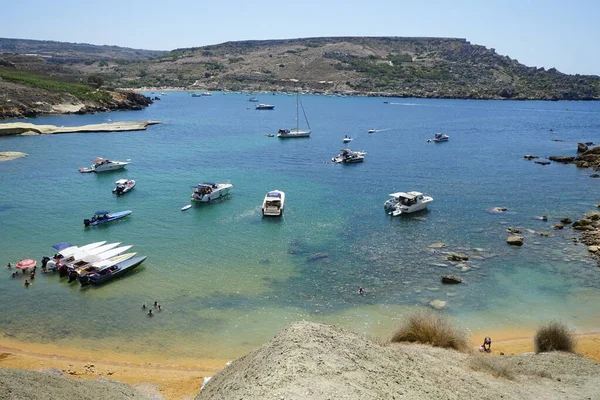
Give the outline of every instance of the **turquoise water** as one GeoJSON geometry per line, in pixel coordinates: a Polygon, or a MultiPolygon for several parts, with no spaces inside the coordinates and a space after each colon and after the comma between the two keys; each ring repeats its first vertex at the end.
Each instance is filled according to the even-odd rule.
{"type": "Polygon", "coordinates": [[[588,177],[594,171],[554,163],[545,167],[523,159],[523,155],[574,155],[577,142],[598,141],[600,102],[533,102],[389,99],[312,96],[302,97],[314,133],[310,139],[281,140],[263,135],[295,125],[295,96],[261,95],[259,101],[276,105],[275,111],[256,111],[241,93],[194,98],[187,93],[173,92],[143,111],[38,118],[30,122],[60,125],[79,125],[112,121],[156,119],[165,122],[141,132],[72,134],[0,138],[0,151],[23,151],[30,156],[0,164],[0,263],[53,254],[52,244],[65,241],[80,245],[101,240],[124,242],[149,259],[131,275],[104,286],[82,289],[52,275],[38,275],[30,289],[23,288],[23,278],[12,279],[7,269],[0,278],[0,329],[11,337],[29,341],[87,346],[100,350],[198,357],[235,357],[266,341],[280,328],[295,320],[304,319],[340,324],[359,332],[387,336],[405,312],[436,299],[448,302],[444,310],[472,331],[526,329],[551,318],[561,319],[581,331],[600,329],[600,269],[588,256],[586,248],[573,242],[574,231],[554,231],[550,226],[566,216],[577,220],[600,200],[599,181],[588,177]],[[389,192],[418,190],[435,197],[427,212],[392,220],[381,207],[389,192]],[[206,180],[230,181],[234,186],[228,199],[181,212],[180,208],[189,203],[190,186],[206,180]],[[265,192],[275,189],[286,191],[286,215],[280,220],[261,218],[260,208],[265,192]],[[77,169],[99,156],[132,161],[126,170],[100,174],[79,174],[77,169]],[[134,210],[130,218],[104,226],[84,228],[82,221],[98,209],[134,210]],[[355,138],[347,147],[368,152],[365,163],[357,165],[335,165],[327,161],[340,151],[344,134],[355,138]],[[515,249],[505,243],[507,226],[523,228],[526,245],[515,249]],[[136,179],[137,187],[125,196],[116,197],[110,192],[118,178],[136,179]],[[459,266],[446,261],[444,251],[464,252],[472,258],[459,266]],[[441,286],[440,274],[457,274],[465,279],[465,285],[441,286]],[[157,300],[164,311],[149,319],[140,307],[157,300]],[[451,136],[449,143],[426,143],[438,131],[451,136]],[[504,214],[488,211],[495,205],[509,208],[504,214]],[[541,237],[533,231],[553,232],[553,237],[541,237]],[[429,247],[438,241],[448,244],[444,249],[429,247]],[[366,288],[366,296],[355,294],[360,285],[366,288]],[[385,130],[368,135],[369,128],[385,130]],[[547,223],[535,218],[547,214],[547,223]]]}

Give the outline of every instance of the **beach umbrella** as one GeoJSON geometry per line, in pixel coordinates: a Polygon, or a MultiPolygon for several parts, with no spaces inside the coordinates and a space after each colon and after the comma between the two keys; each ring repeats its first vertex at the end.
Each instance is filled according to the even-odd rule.
{"type": "Polygon", "coordinates": [[[21,260],[20,262],[16,264],[16,268],[23,269],[21,270],[26,270],[29,268],[35,267],[37,263],[37,261],[30,259],[24,259],[26,260],[21,260]]]}

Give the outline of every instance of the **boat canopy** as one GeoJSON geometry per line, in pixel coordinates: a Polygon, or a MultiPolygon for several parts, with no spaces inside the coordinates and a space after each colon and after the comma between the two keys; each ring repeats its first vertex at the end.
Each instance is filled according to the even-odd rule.
{"type": "Polygon", "coordinates": [[[92,161],[96,163],[104,161],[108,161],[108,159],[103,158],[99,157],[95,159],[92,161]]]}
{"type": "Polygon", "coordinates": [[[269,192],[267,195],[267,197],[274,198],[281,198],[281,193],[279,192],[269,192]]]}
{"type": "Polygon", "coordinates": [[[403,192],[398,192],[389,194],[389,196],[394,197],[399,197],[406,198],[412,200],[421,195],[423,194],[421,193],[413,191],[407,193],[403,192]]]}
{"type": "Polygon", "coordinates": [[[120,179],[115,182],[116,185],[124,185],[128,183],[128,180],[126,179],[120,179]]]}
{"type": "Polygon", "coordinates": [[[60,252],[62,250],[73,246],[73,245],[67,242],[63,242],[50,246],[52,247],[58,251],[60,252]]]}
{"type": "Polygon", "coordinates": [[[105,215],[110,213],[110,211],[106,210],[99,210],[97,211],[96,211],[95,215],[105,215]]]}
{"type": "Polygon", "coordinates": [[[214,187],[217,185],[215,182],[204,182],[199,185],[205,185],[209,186],[214,187]]]}

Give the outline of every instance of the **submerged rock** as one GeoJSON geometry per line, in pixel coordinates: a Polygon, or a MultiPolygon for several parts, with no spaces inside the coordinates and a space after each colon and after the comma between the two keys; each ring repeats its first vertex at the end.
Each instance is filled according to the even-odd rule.
{"type": "Polygon", "coordinates": [[[447,302],[442,300],[436,299],[431,301],[430,300],[429,305],[432,307],[439,310],[445,307],[446,307],[447,302]]]}
{"type": "Polygon", "coordinates": [[[452,275],[442,275],[441,278],[441,282],[447,284],[457,284],[462,283],[462,279],[456,276],[452,275]]]}
{"type": "Polygon", "coordinates": [[[536,164],[544,165],[548,165],[552,163],[549,161],[535,161],[536,164]]]}
{"type": "Polygon", "coordinates": [[[560,224],[555,224],[551,227],[553,227],[553,229],[558,230],[562,230],[564,227],[564,225],[560,224]]]}
{"type": "Polygon", "coordinates": [[[549,160],[561,163],[571,163],[575,161],[575,157],[573,156],[552,156],[548,157],[549,160]]]}
{"type": "Polygon", "coordinates": [[[540,158],[538,156],[528,155],[524,155],[524,159],[529,160],[536,159],[540,158]]]}
{"type": "Polygon", "coordinates": [[[588,146],[584,143],[579,142],[577,146],[577,153],[583,153],[587,151],[588,150],[588,146]]]}
{"type": "Polygon", "coordinates": [[[447,255],[447,259],[450,261],[465,261],[469,260],[469,257],[467,255],[459,253],[451,253],[447,255]]]}
{"type": "Polygon", "coordinates": [[[516,228],[509,227],[508,229],[507,227],[507,231],[514,234],[520,234],[521,232],[521,230],[516,228]]]}
{"type": "Polygon", "coordinates": [[[568,224],[572,223],[572,220],[570,218],[566,217],[567,218],[563,218],[559,221],[564,224],[568,224]]]}
{"type": "Polygon", "coordinates": [[[521,236],[509,236],[507,239],[507,243],[511,245],[518,246],[522,246],[524,242],[524,238],[521,236]]]}
{"type": "Polygon", "coordinates": [[[320,260],[322,260],[326,259],[330,256],[326,253],[316,253],[309,257],[307,261],[312,262],[320,260]]]}

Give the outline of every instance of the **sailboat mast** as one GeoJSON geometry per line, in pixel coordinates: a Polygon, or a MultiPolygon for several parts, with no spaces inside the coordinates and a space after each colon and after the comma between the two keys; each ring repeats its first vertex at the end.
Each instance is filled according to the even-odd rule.
{"type": "Polygon", "coordinates": [[[299,89],[297,89],[297,102],[296,109],[297,113],[296,120],[297,121],[296,132],[300,131],[299,130],[299,89]]]}

